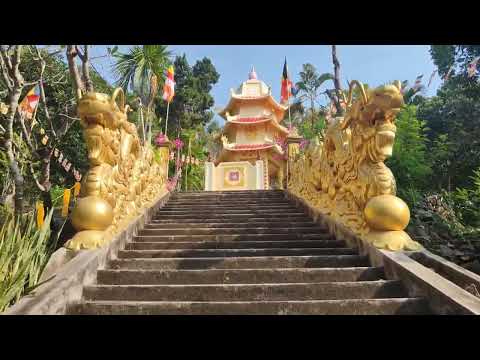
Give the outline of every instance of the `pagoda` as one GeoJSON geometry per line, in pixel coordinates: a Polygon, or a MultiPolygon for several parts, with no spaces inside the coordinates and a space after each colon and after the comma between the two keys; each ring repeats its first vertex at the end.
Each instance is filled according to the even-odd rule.
{"type": "Polygon", "coordinates": [[[284,144],[290,131],[281,124],[288,106],[278,103],[272,96],[270,87],[258,79],[253,67],[247,81],[243,82],[235,92],[232,88],[230,100],[224,109],[218,113],[226,120],[220,138],[221,142],[220,148],[206,173],[206,190],[244,190],[284,188],[284,178],[286,163],[286,152],[284,144]],[[232,169],[230,173],[225,171],[219,173],[218,167],[232,169]],[[255,172],[256,181],[250,180],[254,177],[250,172],[255,172]],[[245,179],[241,181],[242,174],[245,179]]]}

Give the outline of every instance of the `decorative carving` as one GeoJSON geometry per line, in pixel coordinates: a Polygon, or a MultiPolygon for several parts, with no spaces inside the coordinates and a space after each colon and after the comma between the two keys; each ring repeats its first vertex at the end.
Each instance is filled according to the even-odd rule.
{"type": "Polygon", "coordinates": [[[418,250],[421,246],[414,241],[403,231],[409,221],[410,215],[407,204],[395,196],[396,190],[395,178],[389,168],[384,164],[384,160],[391,156],[396,132],[395,119],[403,104],[403,97],[400,91],[400,81],[366,91],[361,83],[353,81],[350,86],[345,117],[336,117],[328,126],[323,143],[315,142],[309,145],[305,153],[291,158],[288,186],[291,192],[301,197],[325,214],[349,228],[363,239],[380,248],[391,250],[418,250]],[[354,86],[359,88],[360,98],[352,102],[354,86]]]}
{"type": "Polygon", "coordinates": [[[100,247],[128,225],[131,220],[137,216],[159,196],[166,192],[165,188],[169,155],[169,144],[168,140],[155,157],[153,148],[149,144],[142,146],[135,125],[127,120],[128,104],[126,107],[123,89],[117,88],[111,97],[105,94],[95,93],[87,93],[80,98],[77,108],[78,115],[84,130],[84,136],[87,146],[90,169],[84,177],[79,200],[72,213],[72,223],[79,232],[67,243],[67,247],[73,249],[87,249],[100,247]]]}

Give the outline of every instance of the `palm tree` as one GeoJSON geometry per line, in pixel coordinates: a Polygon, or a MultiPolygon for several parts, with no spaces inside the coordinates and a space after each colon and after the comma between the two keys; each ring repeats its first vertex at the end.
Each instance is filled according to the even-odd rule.
{"type": "Polygon", "coordinates": [[[334,76],[330,73],[326,73],[319,75],[315,67],[311,64],[307,63],[302,65],[302,70],[299,75],[300,75],[301,80],[295,84],[296,86],[301,94],[300,98],[299,98],[301,102],[308,100],[310,101],[311,125],[313,130],[315,115],[315,103],[319,95],[319,90],[323,83],[329,80],[333,80],[334,76]]]}
{"type": "Polygon", "coordinates": [[[142,113],[142,107],[146,105],[147,115],[147,121],[149,121],[154,99],[158,91],[159,79],[163,79],[163,75],[170,63],[171,52],[167,50],[167,45],[137,45],[129,49],[128,53],[124,53],[116,52],[114,55],[116,59],[114,66],[114,72],[117,79],[115,85],[122,87],[126,93],[129,89],[139,97],[142,113]]]}

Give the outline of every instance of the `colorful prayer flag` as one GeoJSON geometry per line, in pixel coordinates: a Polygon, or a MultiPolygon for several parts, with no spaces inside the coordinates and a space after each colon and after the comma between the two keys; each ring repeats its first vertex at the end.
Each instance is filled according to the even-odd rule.
{"type": "Polygon", "coordinates": [[[70,189],[64,189],[63,201],[62,214],[61,212],[62,217],[67,217],[69,208],[69,204],[70,200],[71,191],[70,189]]]}
{"type": "Polygon", "coordinates": [[[430,77],[427,87],[428,88],[431,84],[432,81],[437,71],[438,70],[434,70],[430,77]]]}
{"type": "Polygon", "coordinates": [[[474,76],[476,74],[477,70],[477,64],[480,59],[480,57],[476,57],[468,64],[467,69],[468,77],[470,78],[474,76]]]}
{"type": "Polygon", "coordinates": [[[40,228],[41,228],[44,222],[44,218],[45,212],[43,204],[43,202],[39,201],[37,201],[36,204],[36,210],[37,214],[36,215],[37,227],[40,228]]]}
{"type": "Polygon", "coordinates": [[[281,82],[281,102],[288,102],[289,98],[291,97],[292,93],[291,94],[292,83],[288,77],[288,72],[287,61],[285,57],[285,62],[284,64],[281,82]]]}
{"type": "Polygon", "coordinates": [[[413,87],[414,90],[418,89],[421,85],[421,81],[423,77],[423,73],[422,75],[417,76],[415,83],[413,87]]]}
{"type": "Polygon", "coordinates": [[[80,182],[77,181],[74,186],[74,196],[76,197],[78,196],[80,192],[81,186],[80,182]]]}
{"type": "Polygon", "coordinates": [[[175,94],[174,88],[175,88],[174,74],[174,70],[173,66],[170,66],[167,71],[165,83],[163,91],[163,99],[169,103],[173,98],[175,94]]]}
{"type": "Polygon", "coordinates": [[[26,95],[19,105],[19,111],[26,119],[31,120],[35,111],[36,108],[39,102],[40,96],[40,88],[38,84],[30,90],[26,95]]]}

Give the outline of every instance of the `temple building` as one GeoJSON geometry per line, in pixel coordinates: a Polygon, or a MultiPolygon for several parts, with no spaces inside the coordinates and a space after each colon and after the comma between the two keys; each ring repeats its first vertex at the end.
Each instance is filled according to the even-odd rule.
{"type": "Polygon", "coordinates": [[[212,162],[206,163],[205,180],[205,190],[210,191],[228,190],[283,189],[285,181],[286,153],[284,146],[289,130],[281,124],[288,106],[278,103],[272,96],[270,87],[258,79],[253,67],[247,81],[243,82],[237,91],[231,90],[231,97],[225,108],[218,113],[225,119],[225,124],[219,138],[220,142],[219,151],[215,154],[212,162]]]}

